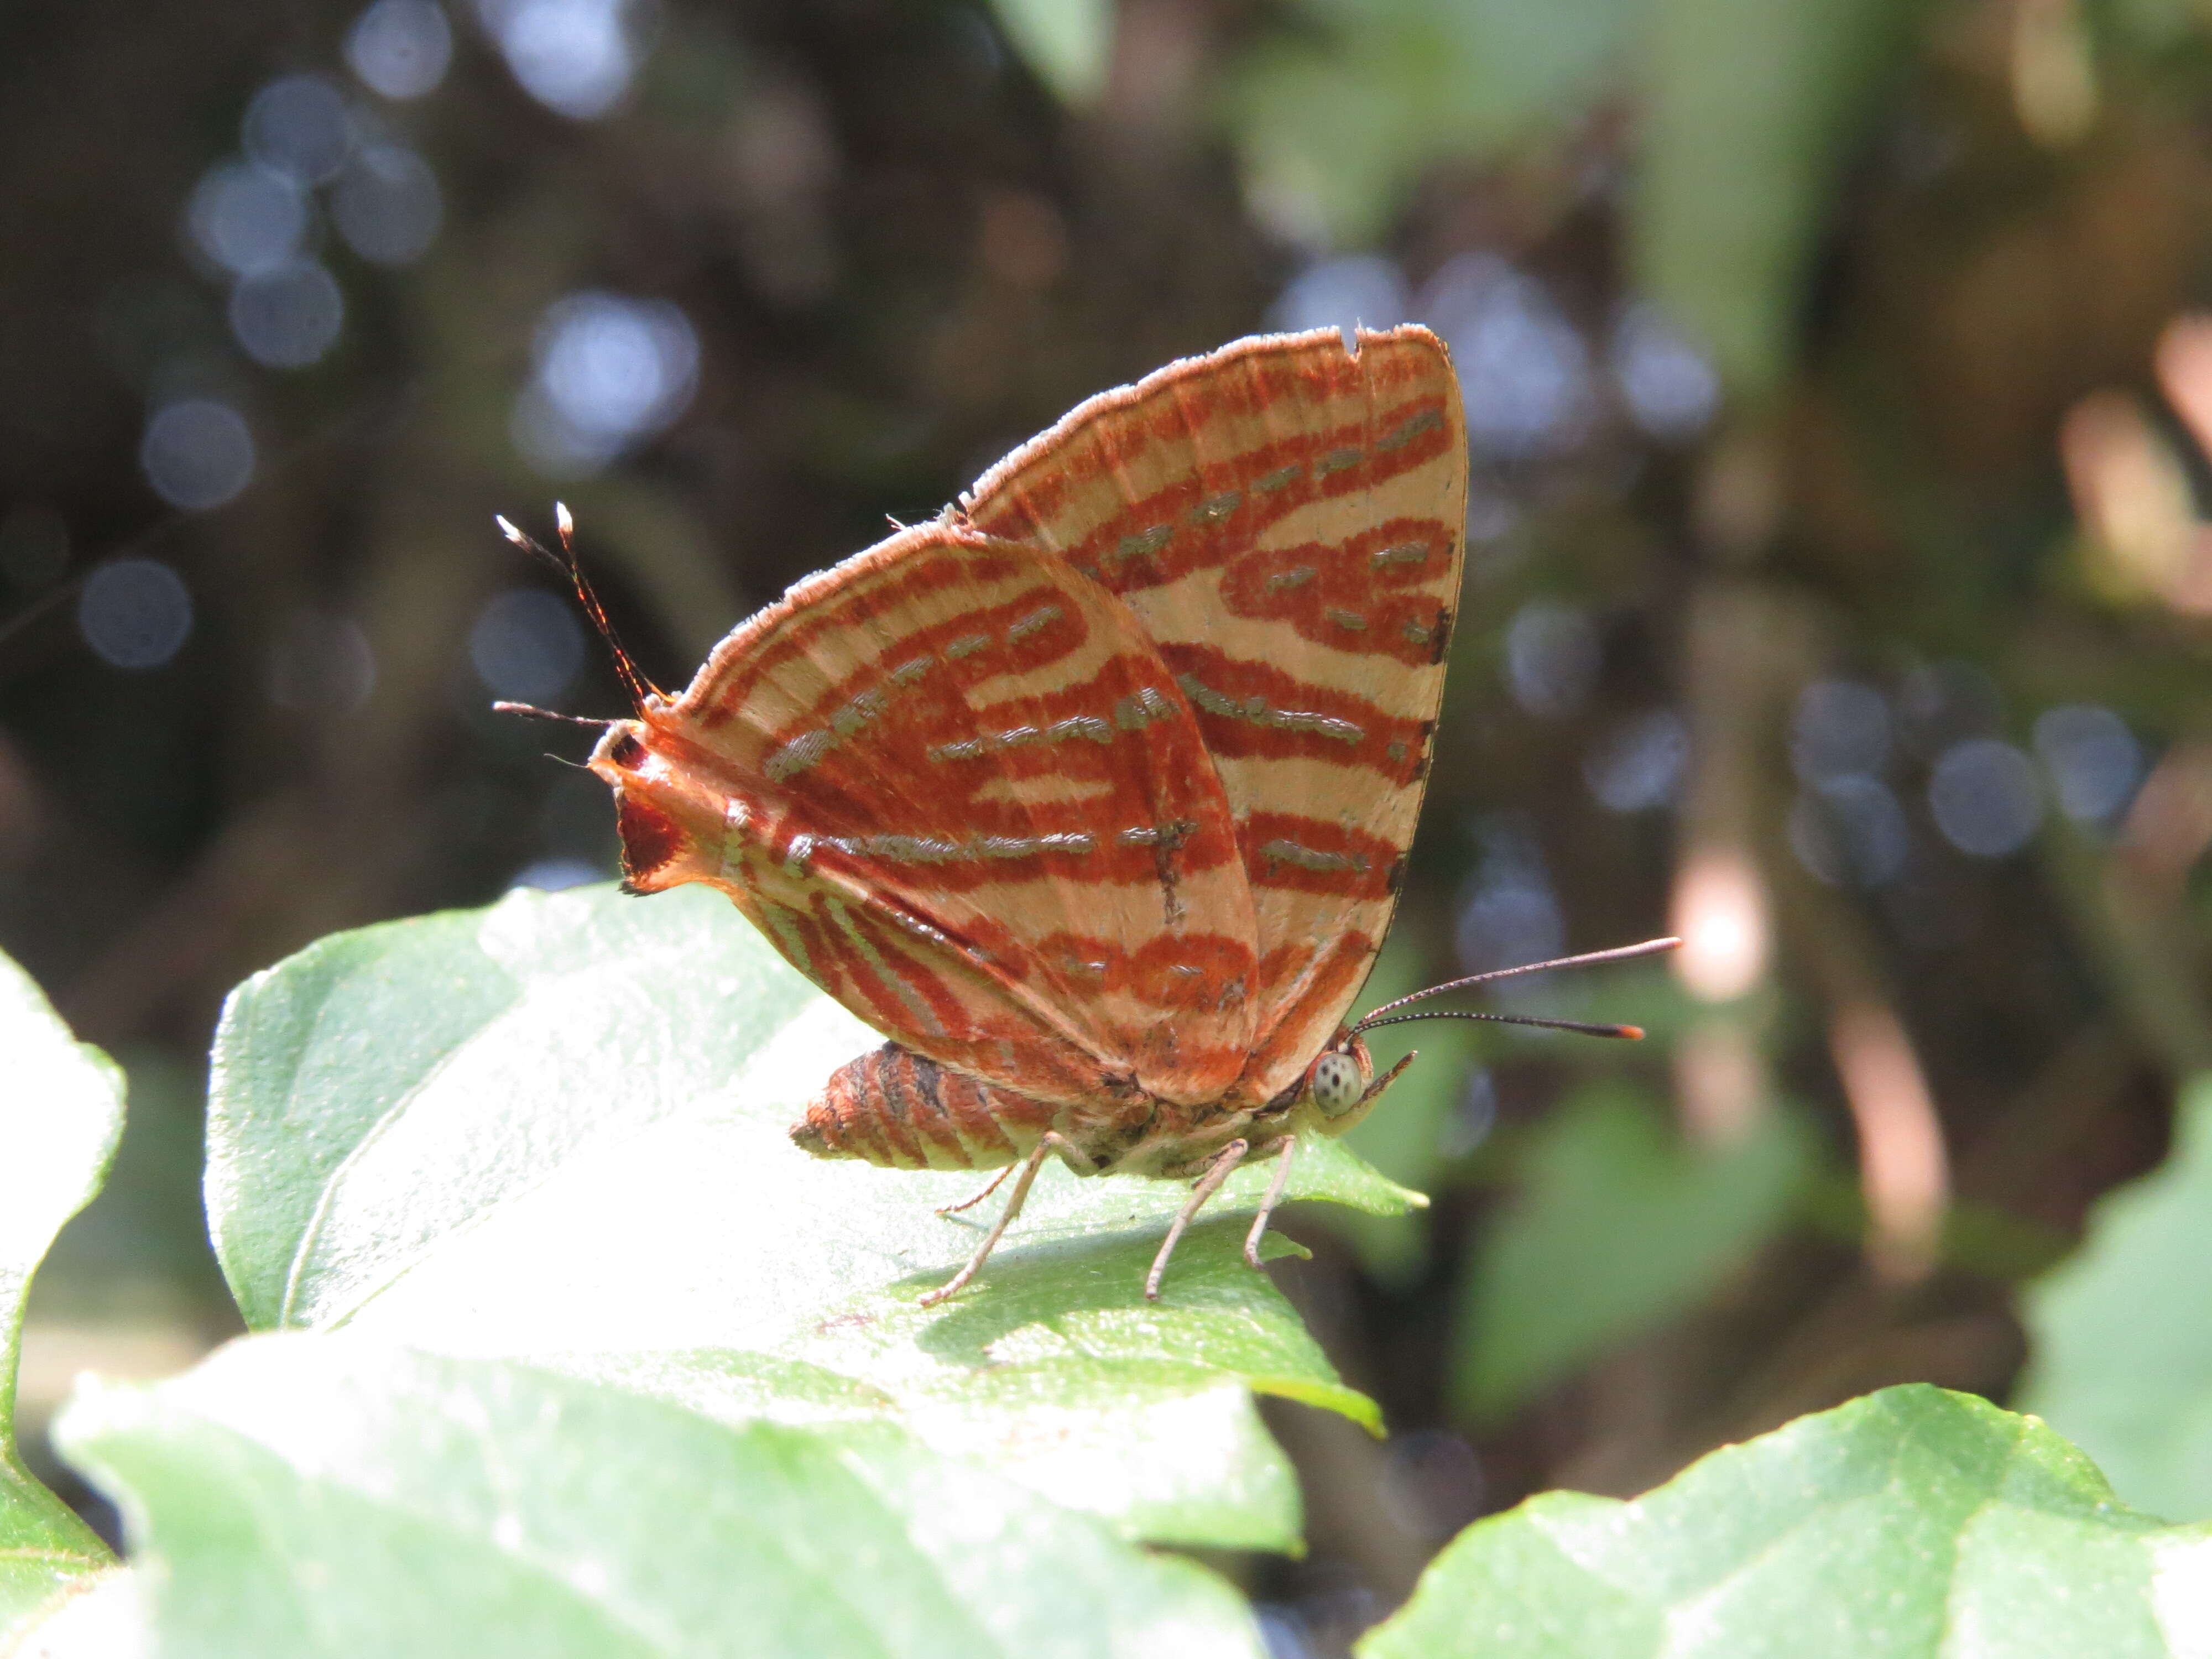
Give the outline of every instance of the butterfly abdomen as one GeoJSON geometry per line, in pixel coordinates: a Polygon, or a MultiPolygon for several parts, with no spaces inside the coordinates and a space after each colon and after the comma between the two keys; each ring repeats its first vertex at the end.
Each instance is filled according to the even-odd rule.
{"type": "Polygon", "coordinates": [[[790,1134],[795,1144],[817,1157],[859,1158],[878,1165],[909,1169],[992,1169],[1020,1158],[1053,1124],[1057,1108],[1011,1091],[1000,1089],[945,1067],[896,1043],[888,1043],[834,1072],[790,1134]]]}

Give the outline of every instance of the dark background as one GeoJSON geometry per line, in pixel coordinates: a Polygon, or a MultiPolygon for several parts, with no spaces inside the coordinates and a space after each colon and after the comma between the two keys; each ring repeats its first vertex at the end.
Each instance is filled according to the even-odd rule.
{"type": "Polygon", "coordinates": [[[614,872],[611,813],[574,734],[490,714],[495,694],[611,714],[624,699],[552,576],[495,536],[495,511],[544,531],[560,495],[619,630],[654,679],[679,685],[716,637],[788,582],[936,509],[999,454],[1088,394],[1263,327],[1428,320],[1455,349],[1474,439],[1466,606],[1392,987],[1673,929],[1691,940],[1678,966],[1528,992],[1514,1006],[1650,1024],[1642,1050],[1449,1033],[1363,1150],[1437,1199],[1425,1223],[1384,1228],[1296,1217],[1317,1259],[1282,1273],[1341,1370],[1385,1404],[1391,1442],[1282,1411],[1311,1506],[1310,1559],[1227,1563],[1261,1598],[1284,1652],[1338,1652],[1458,1524],[1548,1485],[1635,1492],[1709,1448],[1884,1382],[1921,1377],[2005,1399],[2026,1354],[2013,1289],[2067,1249],[2092,1199],[2162,1156],[2174,1080],[2212,1059],[2199,854],[2212,835],[2212,530],[2198,520],[2212,395],[2206,301],[2212,70],[2198,12],[2176,0],[1843,0],[1816,9],[1755,0],[1035,0],[787,3],[51,0],[0,8],[0,941],[133,1076],[132,1127],[115,1185],[67,1237],[33,1306],[24,1402],[35,1414],[78,1367],[173,1368],[231,1327],[198,1228],[198,1119],[208,1036],[228,987],[327,930],[614,872]]]}

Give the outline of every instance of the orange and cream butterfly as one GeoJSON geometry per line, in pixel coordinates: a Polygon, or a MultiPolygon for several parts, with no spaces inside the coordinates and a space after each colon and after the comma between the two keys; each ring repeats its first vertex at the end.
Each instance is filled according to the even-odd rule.
{"type": "Polygon", "coordinates": [[[1422,795],[1460,584],[1468,459],[1462,397],[1443,343],[1423,327],[1344,337],[1336,330],[1248,338],[1091,399],[991,469],[953,507],[797,585],[722,641],[680,697],[654,691],[617,650],[636,717],[609,723],[589,764],[615,790],[627,884],[641,893],[697,881],[723,890],[796,969],[890,1041],[831,1075],[791,1136],[810,1153],[912,1168],[1019,1169],[1004,1211],[969,1264],[925,1301],[952,1295],[980,1269],[1050,1154],[1076,1170],[1196,1179],[1146,1283],[1150,1297],[1188,1219],[1243,1159],[1274,1155],[1273,1188],[1246,1245],[1252,1265],[1301,1133],[1340,1134],[1359,1119],[1407,1061],[1376,1079],[1359,1028],[1342,1024],[1389,927],[1422,795]]]}

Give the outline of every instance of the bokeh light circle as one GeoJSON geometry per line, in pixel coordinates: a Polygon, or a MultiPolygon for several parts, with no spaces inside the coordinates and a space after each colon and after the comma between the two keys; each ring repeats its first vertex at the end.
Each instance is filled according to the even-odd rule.
{"type": "Polygon", "coordinates": [[[289,617],[271,646],[268,690],[271,700],[280,707],[313,712],[351,713],[365,704],[374,691],[376,678],[375,657],[364,630],[350,618],[304,608],[289,617]]]}
{"type": "Polygon", "coordinates": [[[1306,268],[1285,287],[1271,310],[1270,324],[1287,332],[1335,326],[1350,340],[1355,325],[1382,331],[1409,319],[1413,311],[1405,276],[1395,262],[1378,255],[1363,254],[1322,259],[1306,268]]]}
{"type": "Polygon", "coordinates": [[[623,97],[637,66],[637,46],[632,38],[628,0],[478,0],[478,10],[517,80],[538,101],[573,119],[592,119],[607,112],[623,97]]]}
{"type": "Polygon", "coordinates": [[[323,184],[337,176],[353,144],[352,127],[343,97],[337,87],[319,75],[301,74],[284,76],[266,84],[250,102],[243,123],[243,142],[246,155],[261,166],[312,186],[323,184]]]}
{"type": "Polygon", "coordinates": [[[1974,856],[1996,858],[2014,852],[2026,843],[2040,824],[2045,805],[2033,763],[2021,750],[2000,739],[1971,738],[1951,746],[1937,760],[1929,776],[1929,802],[1939,830],[1956,848],[1974,856]]]}
{"type": "Polygon", "coordinates": [[[434,240],[442,222],[442,199],[434,173],[420,155],[402,144],[367,144],[356,154],[331,195],[331,214],[343,239],[357,254],[374,264],[396,268],[419,258],[434,240]]]}
{"type": "Polygon", "coordinates": [[[1506,644],[1507,680],[1516,701],[1528,712],[1546,718],[1564,718],[1580,708],[1594,688],[1601,663],[1601,647],[1595,628],[1584,611],[1558,601],[1540,599],[1529,601],[1518,611],[1508,628],[1506,644]]]}
{"type": "Polygon", "coordinates": [[[187,586],[173,568],[159,561],[135,557],[113,560],[95,568],[87,578],[78,597],[77,620],[84,639],[101,660],[114,667],[140,672],[158,668],[173,659],[191,634],[195,617],[187,586]]]}
{"type": "Polygon", "coordinates": [[[210,398],[187,398],[161,407],[149,419],[140,445],[139,460],[149,483],[167,502],[186,510],[207,510],[227,503],[244,489],[252,477],[256,458],[252,438],[243,417],[227,404],[210,398]]]}
{"type": "Polygon", "coordinates": [[[1671,328],[1654,306],[1644,301],[1625,307],[1614,326],[1609,353],[1611,367],[1630,413],[1640,428],[1662,442],[1679,443],[1694,437],[1709,424],[1719,404],[1719,378],[1711,364],[1671,328]]]}
{"type": "Polygon", "coordinates": [[[1850,773],[1810,786],[1794,804],[1787,823],[1788,839],[1801,863],[1826,883],[1872,888],[1886,885],[1901,874],[1911,847],[1910,828],[1904,809],[1890,788],[1876,778],[1850,773]]]}
{"type": "Polygon", "coordinates": [[[2115,817],[2128,805],[2143,774],[2143,750],[2125,721],[2115,712],[2101,706],[2077,704],[2051,708],[2038,718],[2033,732],[2034,747],[2051,775],[2061,811],[2076,822],[2098,823],[2115,817]]]}
{"type": "Polygon", "coordinates": [[[1853,681],[1830,679],[1814,682],[1800,693],[1793,715],[1790,740],[1791,765],[1800,781],[1808,785],[1854,775],[1873,775],[1882,769],[1891,747],[1891,723],[1887,699],[1875,689],[1853,681]]]}
{"type": "Polygon", "coordinates": [[[666,301],[639,300],[602,291],[587,291],[567,295],[547,308],[536,335],[537,373],[517,407],[514,434],[525,456],[549,476],[559,477],[602,465],[634,441],[665,428],[688,405],[696,386],[700,350],[696,335],[682,311],[666,301]]]}
{"type": "Polygon", "coordinates": [[[227,313],[234,337],[251,357],[266,367],[302,368],[321,360],[339,336],[344,313],[343,298],[332,275],[317,261],[301,260],[266,273],[241,279],[233,287],[227,313]]]}
{"type": "Polygon", "coordinates": [[[1689,757],[1689,731],[1680,716],[1672,710],[1658,708],[1630,717],[1608,731],[1585,757],[1583,773],[1593,795],[1608,810],[1624,814],[1670,803],[1680,786],[1689,757]]]}
{"type": "Polygon", "coordinates": [[[378,0],[359,16],[347,36],[344,50],[349,65],[363,83],[385,98],[400,101],[422,97],[436,88],[447,72],[453,49],[452,27],[443,10],[431,0],[378,0]]]}
{"type": "Polygon", "coordinates": [[[514,589],[495,595],[483,606],[471,629],[468,645],[471,661],[483,684],[497,697],[537,702],[555,699],[568,686],[582,666],[586,649],[583,634],[569,601],[541,589],[514,589]]]}
{"type": "Polygon", "coordinates": [[[295,257],[305,239],[311,220],[309,201],[298,182],[283,172],[251,163],[228,161],[210,168],[200,179],[186,204],[184,223],[193,246],[211,263],[234,276],[252,276],[279,269],[295,257]]]}
{"type": "Polygon", "coordinates": [[[1476,454],[1510,462],[1539,459],[1571,450],[1586,436],[1594,407],[1588,348],[1542,282],[1491,254],[1468,252],[1446,262],[1422,289],[1417,312],[1449,344],[1462,391],[1470,446],[1476,454]]]}

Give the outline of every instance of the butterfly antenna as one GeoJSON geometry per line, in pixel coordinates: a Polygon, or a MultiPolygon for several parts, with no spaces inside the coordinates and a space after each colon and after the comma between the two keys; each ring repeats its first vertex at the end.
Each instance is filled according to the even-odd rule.
{"type": "Polygon", "coordinates": [[[1466,1011],[1427,1011],[1379,1019],[1369,1018],[1354,1029],[1357,1035],[1389,1025],[1431,1019],[1462,1019],[1529,1026],[1607,1038],[1640,1040],[1646,1035],[1643,1028],[1635,1025],[1589,1023],[1490,1012],[1466,1011]]]}
{"type": "MultiPolygon", "coordinates": [[[[1681,939],[1668,936],[1620,947],[1492,970],[1442,983],[1401,997],[1375,1009],[1352,1027],[1354,1035],[1381,1024],[1401,1023],[1403,1019],[1447,1017],[1440,1013],[1385,1018],[1407,1005],[1447,993],[1498,980],[1553,969],[1598,965],[1665,953],[1680,947],[1681,939]]],[[[1452,1016],[1516,1024],[1531,1024],[1604,1036],[1642,1036],[1638,1027],[1609,1025],[1588,1025],[1572,1022],[1542,1020],[1529,1017],[1470,1013],[1452,1016]]]]}
{"type": "Polygon", "coordinates": [[[508,541],[547,560],[568,578],[584,610],[611,653],[617,672],[641,714],[649,696],[657,699],[663,694],[641,673],[615,634],[602,605],[581,568],[574,547],[574,520],[564,503],[556,502],[556,520],[562,551],[556,554],[501,515],[495,515],[495,523],[508,541]]]}
{"type": "Polygon", "coordinates": [[[494,712],[520,715],[603,729],[615,722],[603,718],[577,716],[544,709],[530,704],[509,701],[496,701],[492,706],[494,712]]]}

